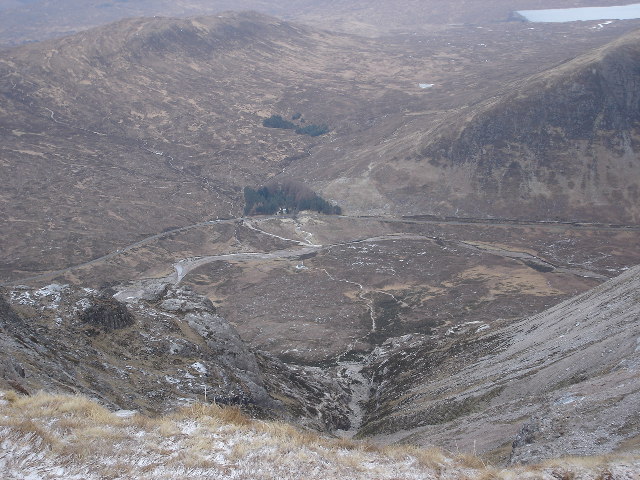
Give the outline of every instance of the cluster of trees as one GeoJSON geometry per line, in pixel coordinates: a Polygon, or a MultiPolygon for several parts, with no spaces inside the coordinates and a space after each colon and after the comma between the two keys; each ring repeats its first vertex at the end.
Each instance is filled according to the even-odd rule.
{"type": "Polygon", "coordinates": [[[329,132],[329,128],[325,125],[319,125],[311,124],[306,126],[296,128],[295,132],[299,134],[308,135],[314,137],[322,135],[329,132]]]}
{"type": "MultiPolygon", "coordinates": [[[[314,137],[322,135],[329,132],[328,126],[324,125],[308,124],[310,125],[301,126],[296,124],[291,121],[285,119],[279,115],[272,115],[272,116],[263,120],[263,126],[270,128],[274,128],[294,130],[296,134],[308,135],[314,137]]],[[[304,119],[301,118],[301,114],[297,113],[293,115],[292,120],[299,120],[304,123],[304,119]]]]}
{"type": "Polygon", "coordinates": [[[320,213],[340,215],[342,212],[340,207],[332,204],[322,198],[308,187],[298,182],[287,180],[288,181],[276,182],[255,189],[248,187],[244,187],[245,206],[244,215],[260,214],[269,215],[284,211],[288,213],[293,213],[305,210],[316,211],[320,213]]]}
{"type": "Polygon", "coordinates": [[[270,128],[289,129],[294,130],[298,127],[293,122],[286,120],[280,115],[272,115],[272,116],[263,120],[263,126],[270,128]]]}

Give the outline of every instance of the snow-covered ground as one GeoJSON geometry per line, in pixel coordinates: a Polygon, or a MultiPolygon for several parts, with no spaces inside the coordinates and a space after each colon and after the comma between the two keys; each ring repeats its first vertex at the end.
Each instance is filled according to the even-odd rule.
{"type": "Polygon", "coordinates": [[[561,22],[584,21],[611,20],[623,20],[640,18],[640,3],[621,6],[599,7],[590,7],[559,9],[533,10],[523,10],[515,12],[531,22],[549,22],[556,23],[561,22]]]}
{"type": "Polygon", "coordinates": [[[449,454],[433,449],[428,450],[410,446],[376,447],[361,442],[323,437],[313,433],[301,431],[287,424],[252,420],[233,408],[221,408],[215,405],[193,405],[167,417],[150,418],[133,413],[111,412],[84,397],[41,394],[24,398],[12,392],[0,393],[0,478],[8,480],[65,479],[127,479],[134,478],[157,479],[301,479],[309,480],[354,479],[482,479],[633,478],[640,467],[640,459],[564,460],[537,466],[502,469],[487,467],[476,457],[449,454]]]}

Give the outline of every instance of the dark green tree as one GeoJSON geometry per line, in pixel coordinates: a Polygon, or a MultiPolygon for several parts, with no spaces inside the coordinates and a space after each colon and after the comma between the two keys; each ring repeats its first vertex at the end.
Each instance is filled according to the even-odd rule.
{"type": "Polygon", "coordinates": [[[308,187],[301,183],[289,180],[278,182],[274,182],[256,189],[248,187],[244,188],[245,205],[244,214],[249,215],[255,214],[262,215],[271,215],[276,213],[282,209],[286,209],[290,213],[307,210],[314,211],[325,214],[335,214],[339,215],[343,212],[340,207],[332,204],[321,197],[308,187]]]}
{"type": "Polygon", "coordinates": [[[287,129],[295,130],[297,128],[295,124],[289,121],[284,119],[279,115],[273,115],[268,118],[263,120],[263,126],[270,128],[287,129]]]}

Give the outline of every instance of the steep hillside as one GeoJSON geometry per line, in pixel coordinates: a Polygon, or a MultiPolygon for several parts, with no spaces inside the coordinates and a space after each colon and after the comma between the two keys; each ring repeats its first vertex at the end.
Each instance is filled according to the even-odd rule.
{"type": "MultiPolygon", "coordinates": [[[[638,160],[640,109],[640,34],[635,33],[609,46],[537,76],[522,84],[512,93],[487,102],[455,126],[441,127],[441,138],[430,142],[420,153],[433,165],[446,164],[452,177],[471,170],[473,177],[467,185],[473,204],[495,215],[537,216],[546,214],[547,218],[588,218],[637,223],[640,219],[640,164],[638,160]]],[[[461,185],[455,185],[452,190],[461,190],[461,185]]]]}
{"type": "Polygon", "coordinates": [[[449,340],[435,341],[418,337],[388,342],[374,354],[370,368],[377,390],[368,405],[369,414],[360,433],[389,441],[444,445],[450,448],[474,449],[511,462],[529,462],[558,455],[591,455],[614,451],[638,451],[640,388],[638,372],[640,365],[640,267],[634,267],[624,274],[592,290],[540,314],[502,327],[486,330],[473,328],[452,330],[449,340]]]}
{"type": "Polygon", "coordinates": [[[639,365],[640,267],[636,267],[588,292],[537,315],[519,321],[485,324],[474,322],[452,326],[445,335],[411,334],[388,339],[361,362],[352,353],[336,364],[325,362],[320,368],[286,364],[271,355],[247,347],[230,324],[219,315],[211,302],[187,289],[155,281],[138,282],[102,292],[55,284],[39,289],[17,287],[7,291],[9,302],[0,299],[0,388],[28,394],[39,390],[80,393],[96,398],[111,409],[131,409],[152,413],[164,412],[198,401],[235,405],[262,417],[284,419],[296,424],[343,435],[353,433],[381,444],[402,443],[444,447],[450,451],[477,452],[497,463],[529,463],[556,457],[608,454],[638,454],[639,365]]]}
{"type": "Polygon", "coordinates": [[[332,430],[349,427],[347,397],[334,379],[319,371],[284,364],[269,354],[249,349],[240,338],[233,326],[217,313],[211,301],[188,290],[161,283],[153,283],[138,291],[137,296],[127,295],[125,305],[111,296],[116,292],[76,288],[66,285],[52,284],[40,289],[17,288],[7,292],[10,304],[0,296],[0,388],[10,388],[22,393],[34,393],[41,390],[90,395],[113,409],[131,409],[152,414],[168,411],[190,402],[201,401],[240,406],[258,415],[283,419],[320,430],[332,430]]]}

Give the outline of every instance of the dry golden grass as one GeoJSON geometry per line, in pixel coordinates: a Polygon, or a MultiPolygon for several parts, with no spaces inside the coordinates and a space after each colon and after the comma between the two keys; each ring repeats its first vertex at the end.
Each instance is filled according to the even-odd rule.
{"type": "Polygon", "coordinates": [[[609,480],[616,478],[614,471],[626,462],[632,469],[640,465],[639,459],[615,457],[568,458],[502,470],[488,465],[475,455],[451,454],[435,448],[425,449],[410,445],[378,446],[360,441],[325,437],[284,423],[253,420],[237,408],[198,404],[182,408],[170,415],[154,418],[137,415],[123,419],[85,397],[41,394],[26,398],[11,392],[0,393],[0,437],[16,447],[0,458],[0,471],[20,476],[46,465],[70,476],[89,479],[128,478],[255,478],[281,480],[304,478],[322,480],[338,478],[369,479],[440,479],[495,480],[574,478],[609,480]]]}
{"type": "Polygon", "coordinates": [[[222,406],[215,404],[207,404],[197,403],[181,409],[171,417],[178,419],[192,419],[196,420],[204,418],[210,418],[215,419],[225,424],[240,426],[247,426],[253,422],[238,406],[222,406]]]}
{"type": "Polygon", "coordinates": [[[50,449],[57,449],[61,444],[58,438],[31,420],[9,418],[5,425],[11,427],[11,430],[17,434],[41,440],[43,445],[50,449]]]}
{"type": "Polygon", "coordinates": [[[81,396],[67,396],[53,395],[42,392],[40,392],[33,396],[22,396],[14,393],[5,394],[5,399],[16,409],[22,412],[22,414],[30,418],[45,417],[62,417],[68,414],[77,417],[85,417],[91,420],[95,424],[107,424],[111,425],[121,420],[111,412],[88,398],[81,396]]]}
{"type": "Polygon", "coordinates": [[[384,451],[395,458],[402,458],[408,456],[415,457],[419,464],[426,468],[438,468],[447,461],[444,453],[441,449],[435,448],[421,448],[410,445],[403,445],[401,446],[396,446],[386,447],[384,451]]]}

